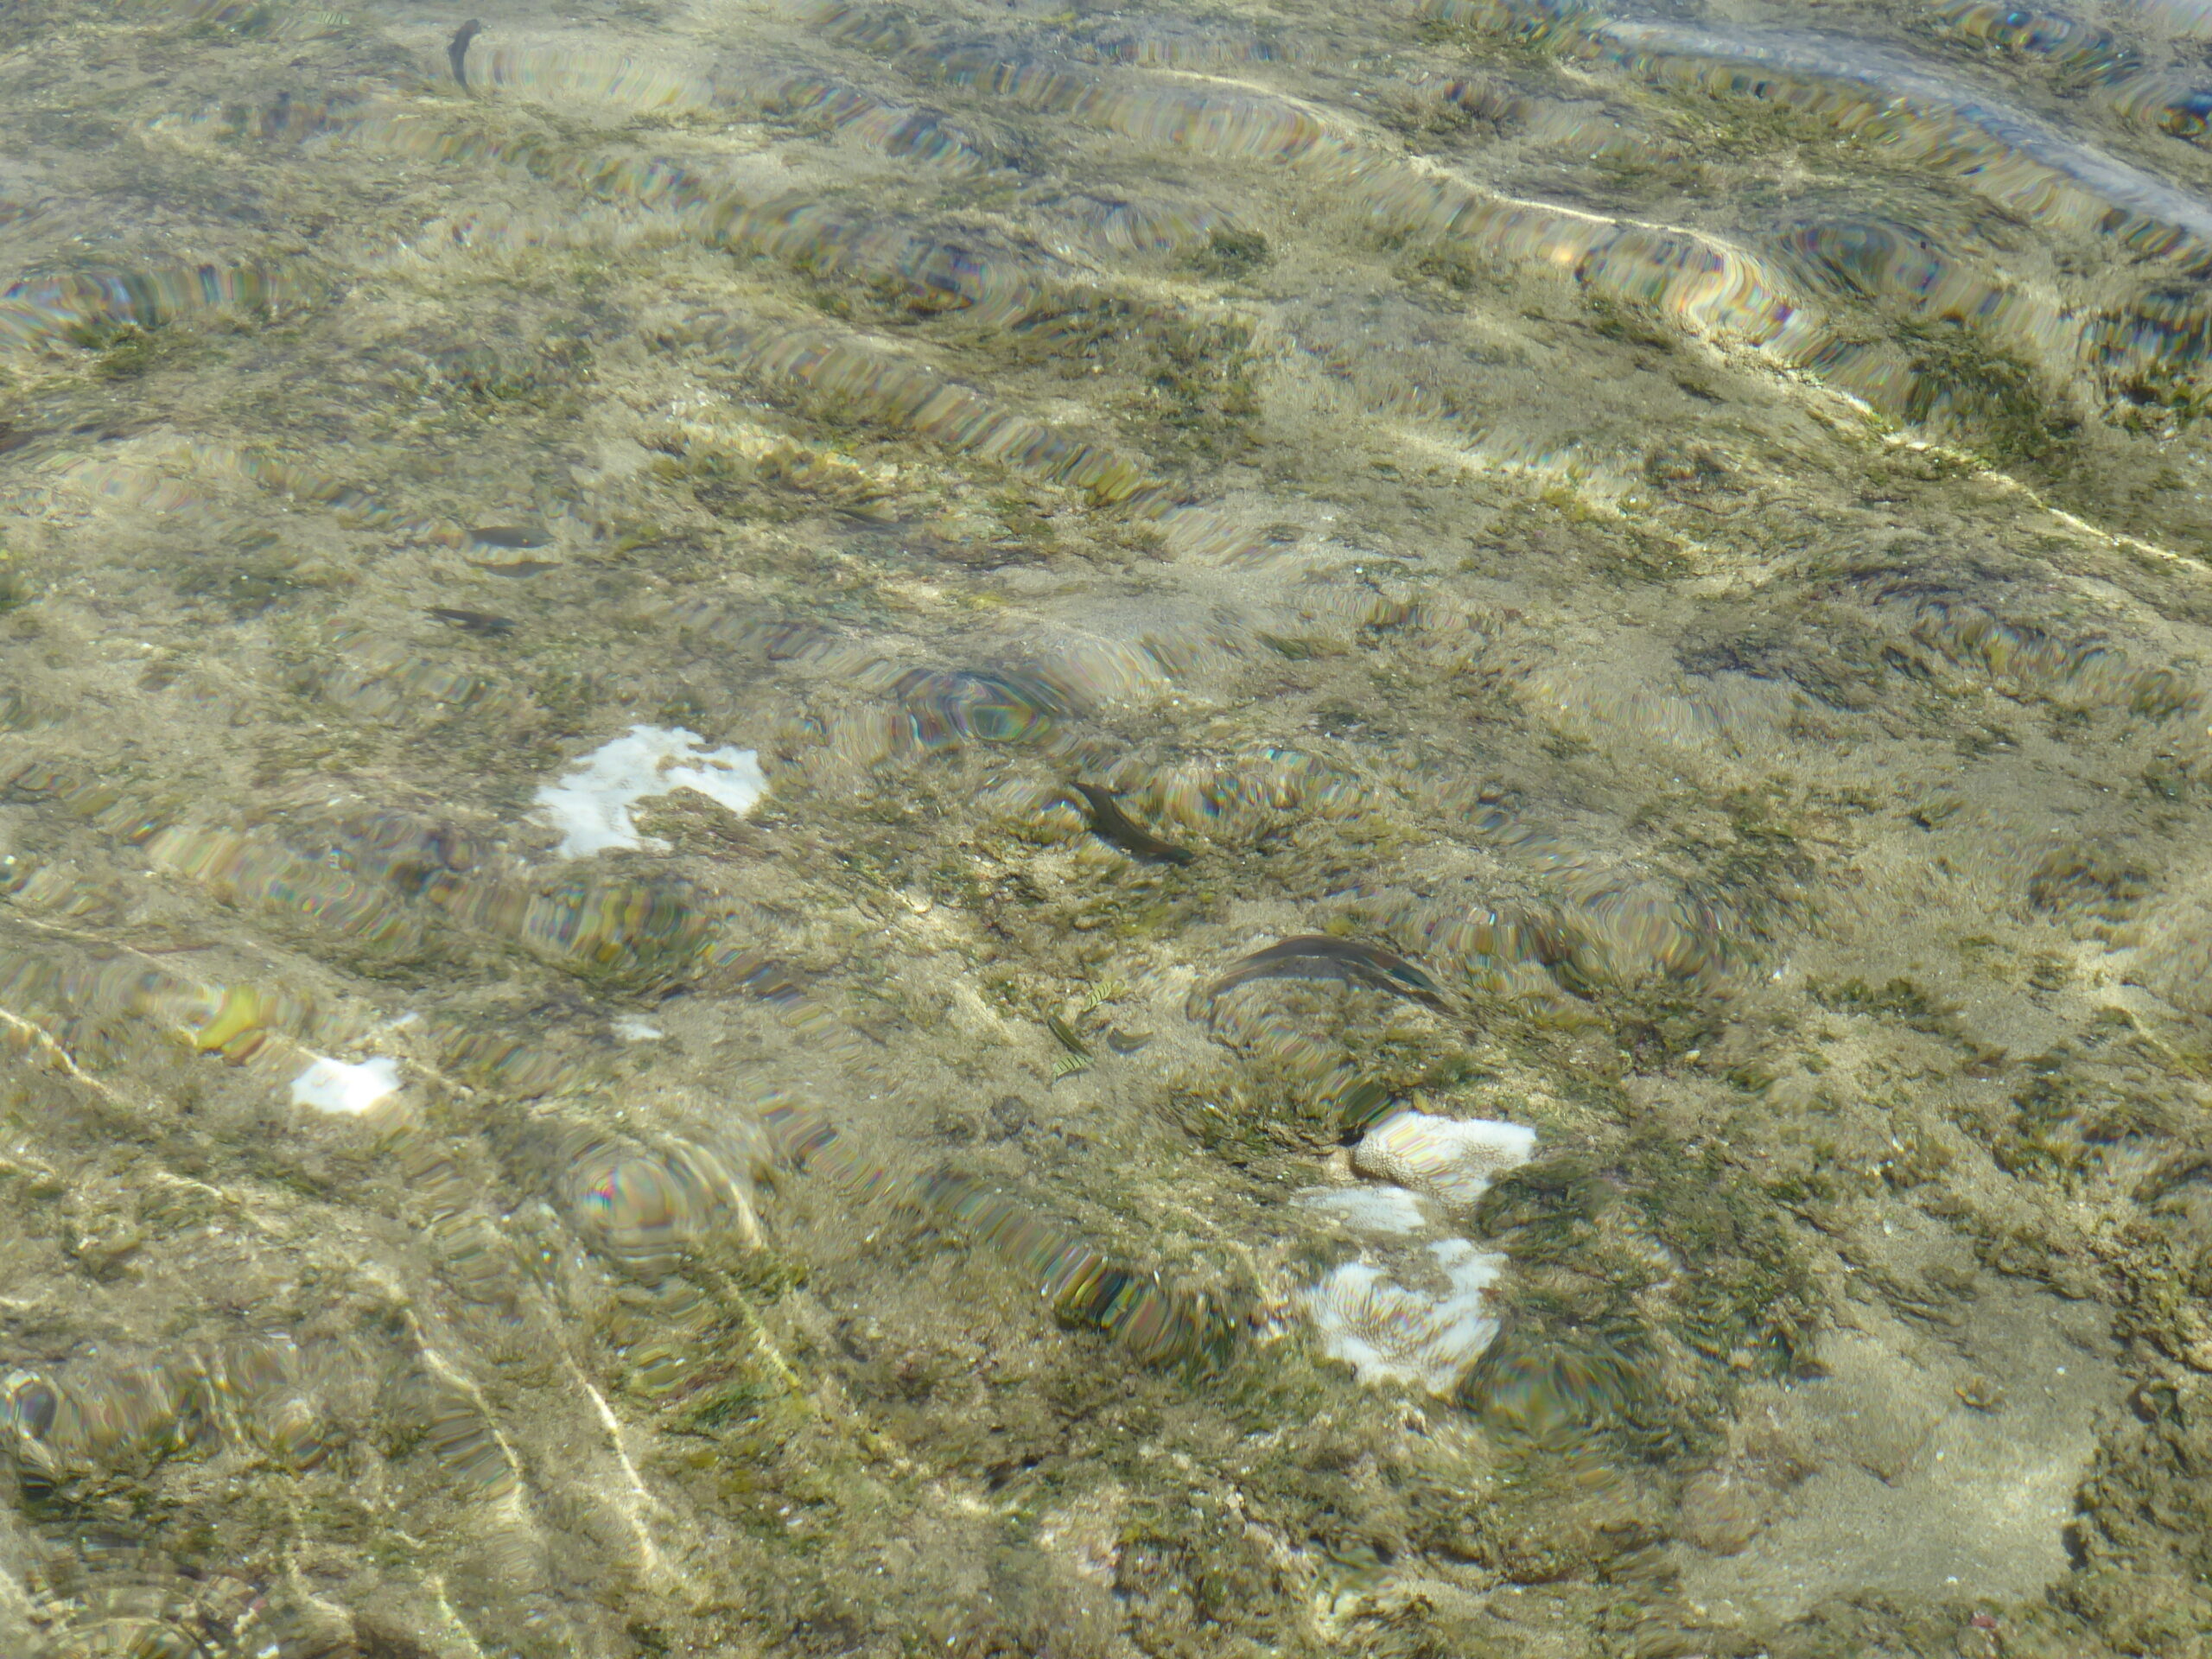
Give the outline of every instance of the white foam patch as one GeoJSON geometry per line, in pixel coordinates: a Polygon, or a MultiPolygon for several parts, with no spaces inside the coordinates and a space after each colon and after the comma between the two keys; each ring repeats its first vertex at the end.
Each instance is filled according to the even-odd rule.
{"type": "Polygon", "coordinates": [[[626,1040],[637,1041],[660,1039],[664,1035],[663,1032],[641,1020],[627,1016],[615,1019],[612,1023],[612,1028],[615,1035],[626,1040]]]}
{"type": "Polygon", "coordinates": [[[1451,1395],[1460,1375],[1497,1335],[1497,1321],[1488,1313],[1485,1292],[1503,1271],[1504,1258],[1459,1239],[1446,1239],[1428,1246],[1449,1287],[1441,1294],[1409,1289],[1365,1261],[1345,1263],[1300,1294],[1300,1303],[1316,1327],[1325,1354],[1353,1364],[1360,1382],[1414,1383],[1439,1396],[1451,1395]]]}
{"type": "Polygon", "coordinates": [[[334,1115],[359,1116],[399,1090],[402,1084],[396,1061],[381,1056],[355,1064],[325,1057],[316,1057],[309,1066],[292,1081],[290,1090],[292,1103],[334,1115]]]}
{"type": "Polygon", "coordinates": [[[1534,1130],[1503,1122],[1451,1120],[1407,1109],[1393,1114],[1368,1131],[1353,1151],[1352,1164],[1360,1173],[1429,1195],[1448,1204],[1466,1205],[1479,1198],[1497,1175],[1529,1161],[1537,1140],[1534,1130]]]}
{"type": "Polygon", "coordinates": [[[1354,1187],[1308,1189],[1294,1196],[1294,1204],[1331,1214],[1357,1230],[1392,1236],[1406,1236],[1422,1230],[1427,1220],[1418,1198],[1412,1193],[1395,1186],[1357,1186],[1354,1187]]]}
{"type": "Polygon", "coordinates": [[[742,816],[767,791],[755,752],[730,747],[702,752],[703,739],[685,729],[638,725],[586,758],[581,767],[536,791],[536,803],[563,833],[560,855],[575,859],[613,848],[664,848],[666,843],[639,836],[629,810],[637,801],[690,787],[742,816]]]}

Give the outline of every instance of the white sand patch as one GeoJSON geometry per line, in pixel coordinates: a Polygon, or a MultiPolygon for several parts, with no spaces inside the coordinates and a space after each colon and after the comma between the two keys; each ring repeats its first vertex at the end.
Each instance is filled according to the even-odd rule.
{"type": "Polygon", "coordinates": [[[398,1090],[402,1084],[396,1061],[381,1056],[355,1064],[326,1057],[319,1057],[291,1082],[290,1093],[294,1103],[334,1115],[359,1116],[398,1090]]]}
{"type": "Polygon", "coordinates": [[[702,752],[703,739],[685,729],[636,725],[585,759],[581,767],[536,791],[537,804],[564,835],[559,852],[566,858],[584,857],[611,848],[665,848],[665,842],[639,836],[629,810],[639,800],[689,787],[742,816],[765,795],[767,785],[755,752],[730,747],[702,752]]]}

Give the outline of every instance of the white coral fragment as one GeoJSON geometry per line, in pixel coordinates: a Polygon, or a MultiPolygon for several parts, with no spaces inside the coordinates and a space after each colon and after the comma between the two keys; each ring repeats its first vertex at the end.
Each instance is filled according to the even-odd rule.
{"type": "Polygon", "coordinates": [[[1536,1136],[1532,1129],[1506,1122],[1484,1120],[1458,1121],[1404,1109],[1373,1127],[1353,1151],[1352,1162],[1357,1173],[1453,1205],[1468,1205],[1478,1198],[1497,1174],[1527,1162],[1533,1154],[1536,1136]]]}
{"type": "Polygon", "coordinates": [[[1504,1258],[1457,1238],[1434,1241],[1427,1247],[1447,1287],[1440,1293],[1408,1287],[1366,1262],[1344,1262],[1300,1296],[1303,1308],[1314,1325],[1325,1354],[1352,1363],[1361,1382],[1414,1383],[1440,1396],[1450,1395],[1460,1374],[1496,1335],[1498,1325],[1487,1311],[1485,1292],[1502,1270],[1504,1258]]]}
{"type": "Polygon", "coordinates": [[[401,1082],[396,1061],[380,1056],[354,1064],[327,1057],[318,1057],[291,1082],[290,1092],[293,1103],[337,1116],[361,1116],[400,1089],[401,1082]]]}
{"type": "Polygon", "coordinates": [[[581,766],[535,792],[537,804],[564,835],[559,850],[563,857],[580,858],[612,848],[664,848],[666,843],[639,836],[630,810],[638,800],[688,787],[742,816],[766,792],[767,785],[755,752],[729,747],[702,752],[703,739],[684,728],[663,728],[639,724],[587,757],[581,766]]]}

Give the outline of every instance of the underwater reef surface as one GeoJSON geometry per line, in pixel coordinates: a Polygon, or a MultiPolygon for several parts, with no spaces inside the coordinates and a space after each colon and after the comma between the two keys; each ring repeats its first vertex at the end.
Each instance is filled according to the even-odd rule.
{"type": "Polygon", "coordinates": [[[671,1655],[1169,1657],[2212,1655],[2212,4],[2088,0],[2062,13],[1957,0],[1662,0],[1615,9],[1502,0],[1169,6],[581,0],[572,9],[17,0],[0,31],[0,1653],[65,1659],[661,1659],[671,1655]]]}

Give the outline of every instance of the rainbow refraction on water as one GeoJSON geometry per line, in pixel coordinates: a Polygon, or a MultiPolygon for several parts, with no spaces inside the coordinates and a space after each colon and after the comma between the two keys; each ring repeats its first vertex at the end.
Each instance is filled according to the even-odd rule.
{"type": "Polygon", "coordinates": [[[1433,0],[1121,7],[1023,0],[581,0],[575,9],[59,0],[0,10],[0,1659],[623,1659],[766,1656],[2212,1658],[2212,2],[2081,0],[2061,12],[1966,0],[1433,0]]]}

